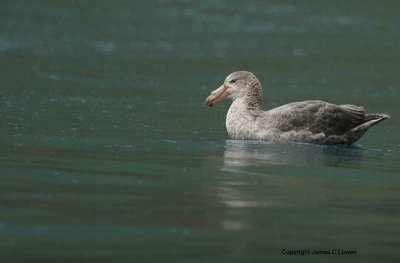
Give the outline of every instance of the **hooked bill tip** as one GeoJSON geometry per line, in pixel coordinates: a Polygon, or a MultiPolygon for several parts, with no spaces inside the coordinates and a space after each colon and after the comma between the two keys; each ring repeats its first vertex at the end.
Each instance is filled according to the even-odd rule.
{"type": "Polygon", "coordinates": [[[206,98],[205,102],[206,106],[211,107],[213,106],[213,103],[211,97],[213,95],[210,95],[210,96],[206,98]]]}

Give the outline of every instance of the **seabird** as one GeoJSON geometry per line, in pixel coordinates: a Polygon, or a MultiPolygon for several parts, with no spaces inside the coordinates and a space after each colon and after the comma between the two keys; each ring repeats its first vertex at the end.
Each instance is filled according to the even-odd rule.
{"type": "Polygon", "coordinates": [[[391,117],[383,113],[376,113],[366,114],[363,107],[348,104],[342,105],[338,105],[318,100],[313,100],[290,103],[267,111],[263,111],[263,100],[261,84],[253,73],[246,71],[238,71],[232,73],[227,76],[223,84],[206,98],[205,103],[209,107],[225,98],[229,98],[233,101],[226,116],[226,126],[229,136],[234,139],[245,140],[259,140],[283,142],[295,142],[325,144],[343,144],[350,145],[359,140],[368,129],[381,121],[391,117]]]}

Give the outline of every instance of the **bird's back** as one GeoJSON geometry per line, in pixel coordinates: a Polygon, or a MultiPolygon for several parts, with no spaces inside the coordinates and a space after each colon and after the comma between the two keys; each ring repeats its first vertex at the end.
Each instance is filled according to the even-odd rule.
{"type": "Polygon", "coordinates": [[[266,118],[274,128],[283,133],[292,132],[292,140],[317,143],[339,144],[351,144],[358,140],[365,132],[369,128],[390,116],[383,114],[366,114],[363,107],[348,104],[344,105],[337,105],[321,101],[316,100],[312,101],[307,101],[290,103],[266,112],[265,111],[266,118]]]}

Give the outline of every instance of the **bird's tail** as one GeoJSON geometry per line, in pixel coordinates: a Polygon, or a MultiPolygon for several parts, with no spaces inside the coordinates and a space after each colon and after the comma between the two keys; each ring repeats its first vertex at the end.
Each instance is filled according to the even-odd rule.
{"type": "Polygon", "coordinates": [[[371,127],[384,120],[390,118],[390,115],[382,113],[373,113],[371,114],[366,114],[364,119],[362,123],[360,125],[355,127],[350,130],[351,138],[348,139],[350,140],[352,144],[362,137],[365,132],[371,127]]]}

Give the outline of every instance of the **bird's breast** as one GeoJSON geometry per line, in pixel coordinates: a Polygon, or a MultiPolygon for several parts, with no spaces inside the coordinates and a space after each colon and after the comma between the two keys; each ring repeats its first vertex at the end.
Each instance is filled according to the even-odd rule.
{"type": "Polygon", "coordinates": [[[240,102],[240,100],[235,100],[228,111],[226,119],[226,125],[227,131],[230,137],[236,139],[255,139],[255,132],[258,129],[257,124],[257,120],[255,116],[250,113],[245,104],[240,102]]]}

